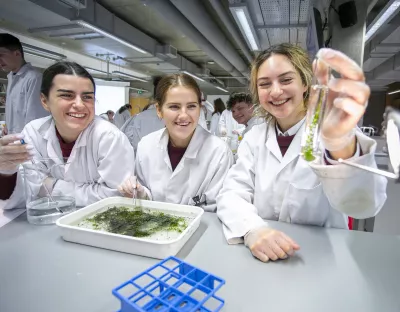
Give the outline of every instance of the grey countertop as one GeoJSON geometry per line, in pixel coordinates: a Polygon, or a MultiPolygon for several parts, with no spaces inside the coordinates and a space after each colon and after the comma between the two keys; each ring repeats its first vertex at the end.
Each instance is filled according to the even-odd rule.
{"type": "MultiPolygon", "coordinates": [[[[190,263],[225,279],[226,283],[217,294],[226,300],[224,311],[360,311],[400,312],[400,237],[350,231],[301,226],[271,222],[271,226],[284,231],[298,242],[302,248],[297,255],[287,260],[264,264],[254,259],[249,251],[242,245],[229,246],[224,239],[220,224],[215,214],[206,213],[197,231],[177,256],[190,263]]],[[[63,241],[57,226],[35,226],[27,223],[25,214],[0,229],[0,312],[86,312],[117,311],[120,302],[111,294],[111,289],[159,261],[152,259],[76,244],[63,241]]]]}

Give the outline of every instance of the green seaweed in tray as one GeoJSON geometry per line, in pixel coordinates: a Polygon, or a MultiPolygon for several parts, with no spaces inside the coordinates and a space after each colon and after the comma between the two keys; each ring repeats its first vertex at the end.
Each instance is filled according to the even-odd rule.
{"type": "Polygon", "coordinates": [[[160,212],[146,212],[140,207],[133,209],[126,207],[117,207],[115,206],[90,218],[85,219],[83,222],[88,222],[96,230],[102,229],[112,233],[138,237],[147,237],[157,232],[164,231],[175,231],[180,233],[187,228],[187,223],[185,218],[171,215],[160,212]]]}

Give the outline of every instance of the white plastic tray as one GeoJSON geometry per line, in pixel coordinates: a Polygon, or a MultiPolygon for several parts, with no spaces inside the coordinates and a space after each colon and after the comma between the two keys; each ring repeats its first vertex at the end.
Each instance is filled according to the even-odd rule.
{"type": "Polygon", "coordinates": [[[176,255],[183,246],[197,229],[204,211],[203,209],[195,206],[180,205],[160,202],[141,200],[137,200],[137,206],[150,210],[163,212],[177,216],[188,217],[192,220],[184,231],[172,239],[164,239],[138,238],[130,236],[115,234],[103,231],[84,228],[77,225],[85,219],[103,211],[110,207],[119,206],[129,206],[133,207],[133,200],[129,198],[119,197],[111,197],[90,205],[65,216],[57,220],[56,224],[60,227],[62,236],[64,240],[77,243],[133,254],[159,259],[163,259],[172,255],[176,255]]]}

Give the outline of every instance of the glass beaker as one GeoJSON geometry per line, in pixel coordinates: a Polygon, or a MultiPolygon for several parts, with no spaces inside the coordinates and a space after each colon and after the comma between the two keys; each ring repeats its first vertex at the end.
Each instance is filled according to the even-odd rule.
{"type": "Polygon", "coordinates": [[[58,218],[71,212],[76,210],[74,191],[74,187],[62,188],[56,188],[57,183],[57,179],[62,179],[65,171],[65,165],[62,160],[54,159],[36,159],[23,164],[23,171],[26,201],[27,217],[29,223],[39,225],[51,224],[55,223],[58,218]]]}

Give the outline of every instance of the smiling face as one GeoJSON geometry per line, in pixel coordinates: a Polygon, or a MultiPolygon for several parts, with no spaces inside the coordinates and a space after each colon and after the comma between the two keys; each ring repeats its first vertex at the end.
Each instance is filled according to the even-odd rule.
{"type": "Polygon", "coordinates": [[[240,124],[247,125],[248,121],[252,118],[253,110],[253,104],[244,102],[240,102],[233,105],[232,110],[231,108],[233,118],[240,124]]]}
{"type": "Polygon", "coordinates": [[[90,79],[71,75],[58,74],[54,77],[48,98],[42,94],[41,97],[43,107],[51,113],[61,137],[67,142],[72,142],[76,140],[81,132],[93,121],[95,115],[94,108],[95,108],[94,87],[90,79]]]}
{"type": "Polygon", "coordinates": [[[198,97],[192,89],[182,86],[176,86],[168,90],[165,98],[165,102],[160,105],[157,103],[157,113],[159,117],[163,119],[169,134],[172,145],[176,147],[187,147],[197,126],[200,115],[200,106],[198,102],[198,97]]]}
{"type": "Polygon", "coordinates": [[[305,115],[305,109],[303,101],[304,94],[307,90],[307,86],[303,85],[300,75],[287,57],[280,54],[272,54],[260,67],[257,73],[257,88],[258,96],[261,106],[269,113],[276,118],[279,125],[283,128],[289,128],[298,122],[305,115]]]}

